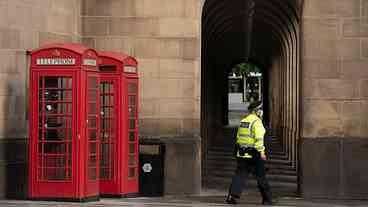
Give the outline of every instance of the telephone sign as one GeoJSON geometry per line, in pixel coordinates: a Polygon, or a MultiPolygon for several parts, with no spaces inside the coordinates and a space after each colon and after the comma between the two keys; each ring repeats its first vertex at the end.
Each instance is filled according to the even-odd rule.
{"type": "Polygon", "coordinates": [[[37,65],[75,65],[75,59],[73,58],[37,58],[37,65]]]}

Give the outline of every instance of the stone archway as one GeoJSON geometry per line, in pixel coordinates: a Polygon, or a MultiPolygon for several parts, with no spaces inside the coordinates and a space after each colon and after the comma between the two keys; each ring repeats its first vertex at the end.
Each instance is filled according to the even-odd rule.
{"type": "MultiPolygon", "coordinates": [[[[204,4],[202,14],[202,38],[201,63],[202,69],[201,76],[202,80],[201,99],[201,126],[202,147],[205,163],[211,163],[214,152],[216,160],[219,154],[213,151],[223,151],[227,141],[220,141],[234,138],[234,133],[226,131],[223,127],[223,118],[227,112],[227,73],[231,65],[240,60],[252,60],[265,67],[265,106],[268,112],[269,119],[267,124],[269,131],[271,147],[271,163],[279,167],[287,168],[287,173],[296,176],[290,180],[289,176],[284,181],[297,183],[296,177],[298,168],[298,142],[300,135],[300,44],[300,4],[292,0],[282,2],[275,0],[269,1],[242,1],[234,0],[230,3],[216,0],[207,0],[204,4]]],[[[212,175],[205,170],[212,167],[204,164],[204,180],[212,175]]],[[[275,177],[280,178],[280,171],[274,169],[275,177]]]]}
{"type": "MultiPolygon", "coordinates": [[[[223,113],[224,83],[224,69],[234,60],[244,58],[255,59],[268,68],[267,102],[270,115],[270,131],[277,136],[283,150],[277,157],[282,158],[299,176],[299,191],[304,197],[325,198],[366,198],[368,194],[367,190],[356,186],[368,186],[366,175],[368,169],[360,164],[366,162],[368,127],[366,116],[368,112],[367,91],[367,70],[368,44],[366,38],[368,34],[364,23],[368,14],[366,1],[355,0],[351,1],[335,0],[322,2],[317,0],[257,1],[232,1],[232,3],[213,0],[207,0],[203,7],[202,26],[202,97],[201,108],[202,138],[204,157],[208,157],[210,149],[215,143],[211,142],[221,124],[223,113]]],[[[217,152],[222,148],[216,148],[217,152]]]]}

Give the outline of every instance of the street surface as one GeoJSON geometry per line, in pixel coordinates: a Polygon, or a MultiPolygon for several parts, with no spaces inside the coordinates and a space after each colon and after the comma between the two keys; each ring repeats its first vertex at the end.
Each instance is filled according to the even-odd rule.
{"type": "MultiPolygon", "coordinates": [[[[76,207],[142,207],[220,207],[233,206],[224,203],[225,196],[226,192],[222,192],[213,190],[205,190],[201,195],[195,196],[170,196],[154,198],[146,198],[142,197],[134,198],[119,198],[121,199],[104,198],[99,201],[95,202],[82,203],[64,202],[42,201],[14,200],[0,200],[0,207],[76,207]]],[[[290,206],[311,207],[368,207],[368,200],[343,201],[331,200],[305,200],[296,196],[277,195],[275,199],[277,199],[277,203],[273,206],[286,207],[290,206]]],[[[244,193],[237,206],[251,207],[260,206],[261,199],[259,194],[255,189],[244,193]]]]}

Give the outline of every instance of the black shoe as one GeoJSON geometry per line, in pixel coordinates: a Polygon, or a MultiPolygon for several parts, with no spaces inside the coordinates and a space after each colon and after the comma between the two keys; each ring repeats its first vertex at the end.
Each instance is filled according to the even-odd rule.
{"type": "Polygon", "coordinates": [[[273,202],[271,201],[262,201],[262,205],[266,205],[271,206],[273,205],[273,202]]]}
{"type": "Polygon", "coordinates": [[[226,201],[225,199],[226,203],[231,204],[237,204],[237,202],[235,198],[233,196],[229,195],[226,199],[226,201]]]}
{"type": "Polygon", "coordinates": [[[231,197],[238,199],[240,199],[240,196],[238,195],[231,195],[231,197]]]}

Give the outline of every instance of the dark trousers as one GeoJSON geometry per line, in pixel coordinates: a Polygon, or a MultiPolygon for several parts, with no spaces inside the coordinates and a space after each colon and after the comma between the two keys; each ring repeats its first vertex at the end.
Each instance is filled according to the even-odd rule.
{"type": "Polygon", "coordinates": [[[264,166],[264,162],[261,158],[256,159],[238,158],[237,161],[237,166],[236,173],[232,179],[232,182],[229,190],[229,194],[235,197],[240,198],[240,196],[242,192],[249,174],[250,173],[251,173],[256,177],[257,183],[258,188],[262,196],[264,202],[271,201],[272,201],[272,195],[271,191],[270,186],[266,178],[265,168],[264,166]]]}

